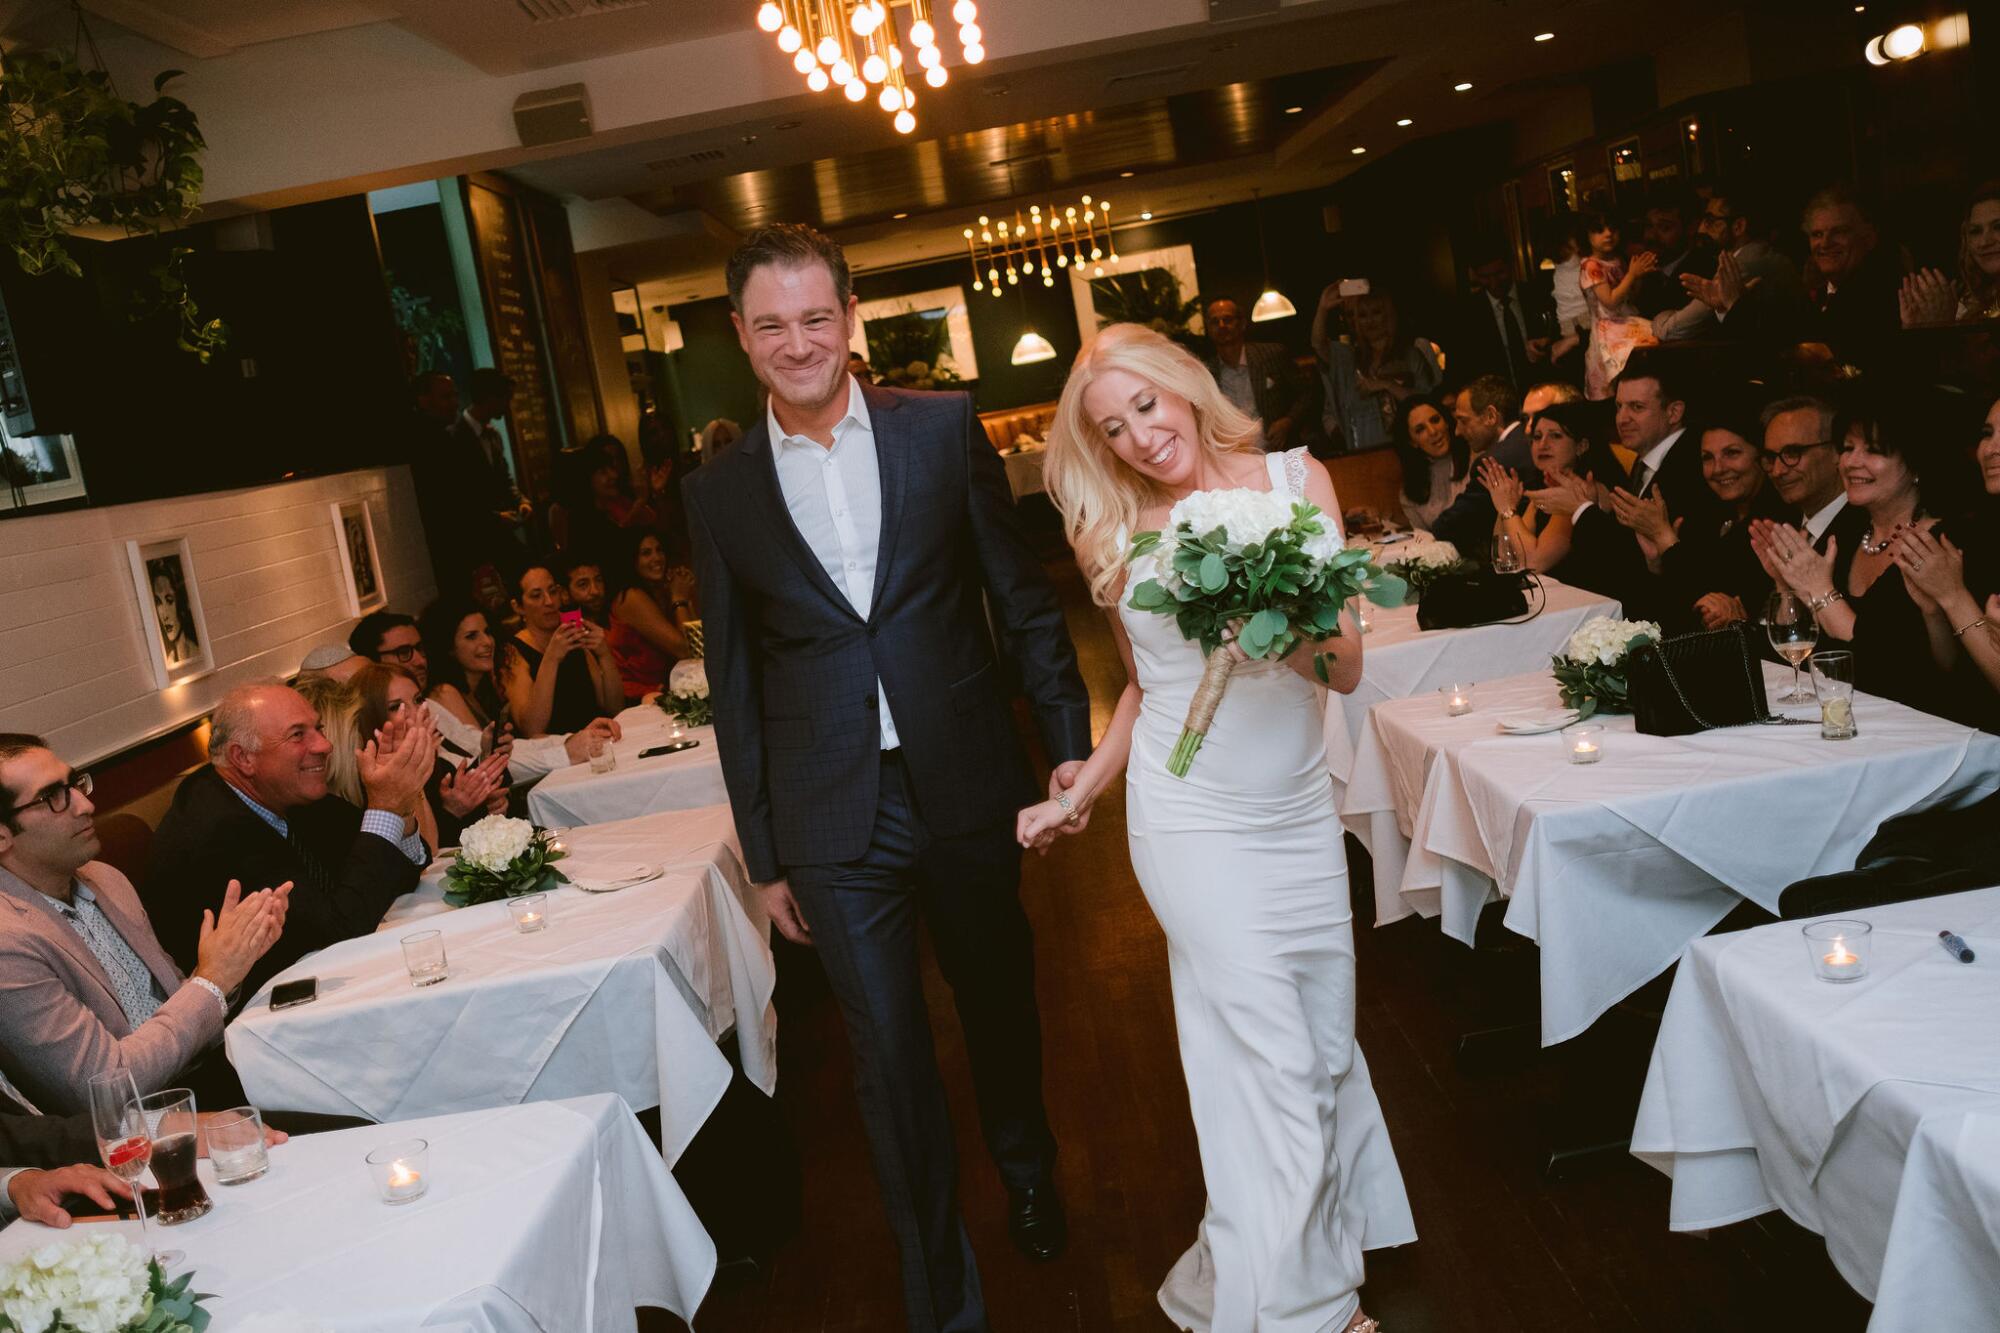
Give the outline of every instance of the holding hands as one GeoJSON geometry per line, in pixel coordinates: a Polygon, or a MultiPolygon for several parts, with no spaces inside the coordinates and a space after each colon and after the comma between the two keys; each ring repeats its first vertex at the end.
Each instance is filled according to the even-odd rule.
{"type": "Polygon", "coordinates": [[[1056,767],[1050,779],[1050,799],[1022,810],[1017,817],[1017,842],[1043,856],[1057,837],[1081,832],[1087,825],[1095,795],[1083,796],[1071,794],[1085,762],[1072,759],[1056,767]]]}

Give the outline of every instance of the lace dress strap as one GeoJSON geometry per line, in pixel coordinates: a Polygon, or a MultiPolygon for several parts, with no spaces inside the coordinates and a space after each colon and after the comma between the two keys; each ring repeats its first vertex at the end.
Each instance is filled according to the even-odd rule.
{"type": "Polygon", "coordinates": [[[1304,498],[1307,474],[1306,467],[1307,449],[1300,447],[1266,456],[1272,490],[1297,499],[1304,498]]]}

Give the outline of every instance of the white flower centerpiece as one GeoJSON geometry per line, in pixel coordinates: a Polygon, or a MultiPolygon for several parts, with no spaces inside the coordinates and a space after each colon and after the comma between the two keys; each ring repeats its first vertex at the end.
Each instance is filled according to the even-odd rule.
{"type": "Polygon", "coordinates": [[[713,722],[713,708],[704,662],[701,658],[678,662],[672,670],[666,687],[657,697],[656,702],[661,709],[687,726],[706,726],[713,722]]]}
{"type": "Polygon", "coordinates": [[[1658,623],[1600,617],[1585,622],[1575,630],[1561,652],[1552,659],[1552,671],[1560,687],[1563,705],[1577,710],[1580,720],[1598,712],[1630,712],[1625,660],[1631,650],[1662,637],[1658,623]]]}
{"type": "Polygon", "coordinates": [[[545,892],[569,880],[552,864],[568,854],[548,831],[523,820],[491,814],[463,830],[459,853],[445,874],[445,900],[455,906],[465,906],[535,892],[545,892]]]}
{"type": "Polygon", "coordinates": [[[1384,571],[1405,580],[1412,599],[1419,601],[1434,581],[1441,576],[1469,571],[1473,566],[1461,554],[1453,543],[1420,534],[1384,550],[1380,562],[1384,571]]]}
{"type": "Polygon", "coordinates": [[[158,1264],[121,1235],[108,1231],[51,1242],[0,1267],[0,1329],[13,1333],[203,1333],[211,1317],[199,1304],[210,1296],[190,1291],[192,1272],[168,1282],[158,1264]]]}
{"type": "MultiPolygon", "coordinates": [[[[1338,531],[1314,505],[1275,492],[1233,489],[1195,492],[1172,506],[1166,530],[1135,534],[1128,557],[1132,586],[1128,604],[1134,609],[1174,617],[1183,637],[1200,644],[1207,661],[1181,736],[1167,763],[1169,773],[1185,778],[1225,692],[1234,660],[1222,647],[1231,640],[1248,658],[1277,661],[1306,641],[1317,643],[1340,633],[1340,618],[1347,602],[1358,595],[1384,606],[1401,605],[1406,589],[1402,580],[1377,568],[1366,549],[1345,548],[1338,531]]],[[[1321,680],[1328,679],[1323,655],[1315,655],[1314,667],[1321,680]]]]}

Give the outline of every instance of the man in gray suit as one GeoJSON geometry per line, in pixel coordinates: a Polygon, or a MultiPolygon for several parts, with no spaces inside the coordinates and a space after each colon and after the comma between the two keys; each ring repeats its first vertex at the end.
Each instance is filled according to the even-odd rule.
{"type": "Polygon", "coordinates": [[[1043,1107],[1031,929],[1019,902],[1015,813],[1036,796],[983,609],[990,602],[1056,768],[1054,783],[1066,787],[1089,749],[1089,705],[1056,598],[1018,527],[1003,468],[964,394],[915,393],[858,384],[846,367],[857,307],[840,247],[806,226],[778,226],[755,233],[731,259],[727,277],[739,339],[771,401],[745,437],[690,477],[684,490],[704,611],[707,662],[723,769],[748,870],[781,934],[817,949],[846,1022],[870,1150],[901,1259],[907,1324],[912,1333],[980,1333],[988,1327],[976,1264],[957,1206],[953,1141],[918,968],[917,923],[927,925],[964,1028],[985,1139],[1010,1194],[1010,1234],[1029,1258],[1052,1259],[1064,1246],[1064,1218],[1053,1180],[1055,1146],[1043,1107]]]}
{"type": "Polygon", "coordinates": [[[132,886],[114,867],[92,860],[99,848],[89,774],[75,772],[34,735],[0,734],[0,974],[0,1072],[43,1113],[88,1111],[88,1080],[101,1073],[129,1070],[142,1094],[172,1085],[202,1059],[222,1060],[219,1045],[231,993],[278,938],[284,924],[290,884],[240,897],[239,885],[230,883],[219,913],[204,912],[193,974],[184,977],[160,945],[132,886]]]}

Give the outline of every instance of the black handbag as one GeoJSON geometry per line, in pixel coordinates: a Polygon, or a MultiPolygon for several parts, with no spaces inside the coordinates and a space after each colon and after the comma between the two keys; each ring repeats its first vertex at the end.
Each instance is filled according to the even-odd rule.
{"type": "Polygon", "coordinates": [[[1752,647],[1748,623],[1738,622],[1720,629],[1678,636],[1635,648],[1627,655],[1627,695],[1638,733],[1660,736],[1679,736],[1710,729],[1771,722],[1761,664],[1752,647]]]}
{"type": "Polygon", "coordinates": [[[1418,622],[1420,629],[1463,628],[1498,622],[1525,615],[1529,606],[1520,575],[1504,575],[1485,570],[1474,570],[1462,573],[1444,574],[1434,579],[1424,591],[1418,605],[1418,622]]]}

